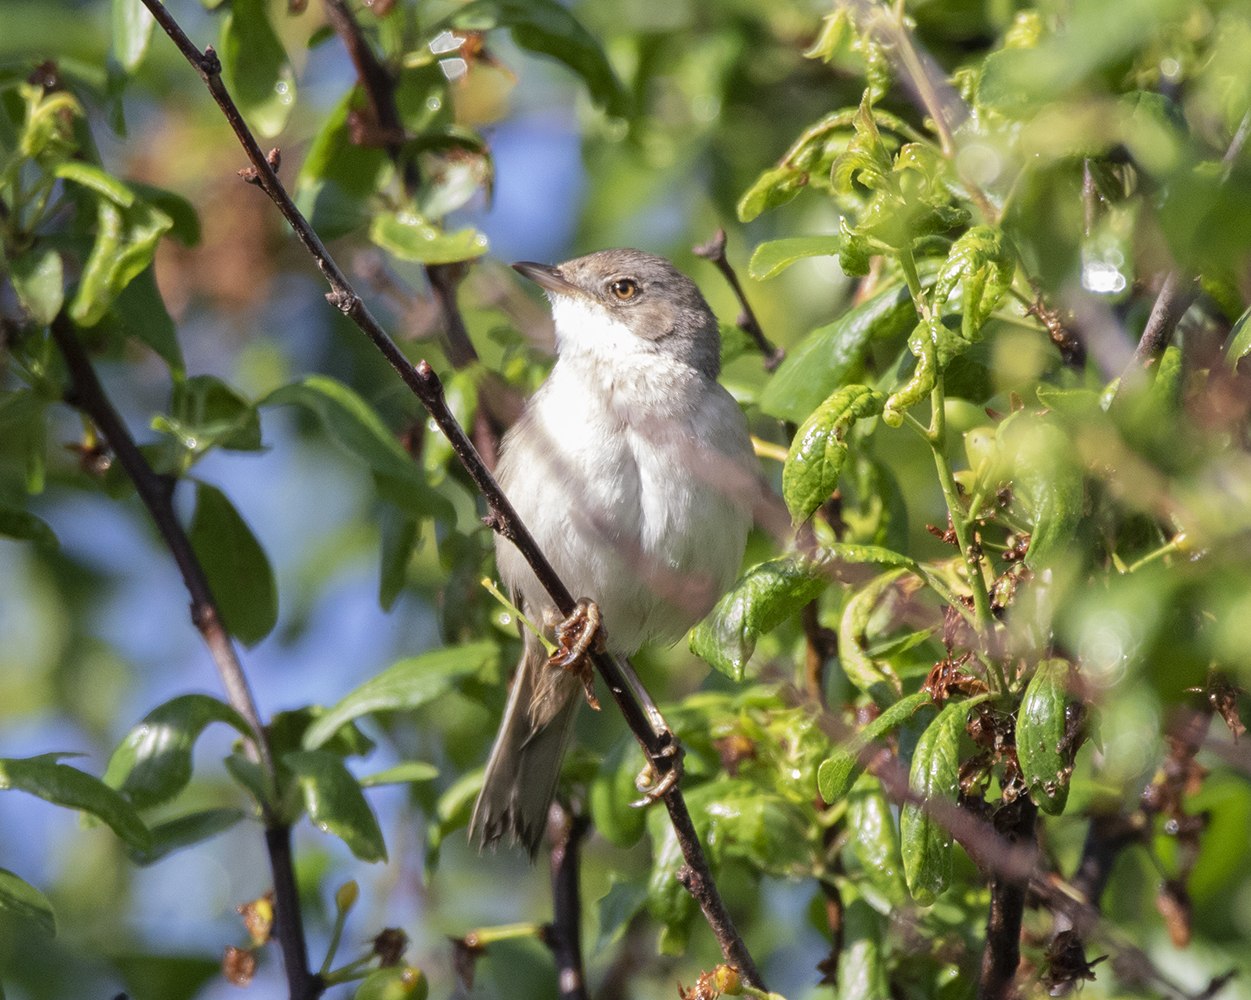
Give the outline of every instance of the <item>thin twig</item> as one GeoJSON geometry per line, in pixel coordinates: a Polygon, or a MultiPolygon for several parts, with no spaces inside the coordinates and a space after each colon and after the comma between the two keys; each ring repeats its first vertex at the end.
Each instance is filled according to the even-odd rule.
{"type": "Polygon", "coordinates": [[[695,254],[708,260],[718,268],[732,288],[741,306],[741,311],[736,324],[750,336],[763,356],[765,369],[770,372],[774,371],[785,357],[785,351],[772,343],[765,334],[748,300],[734,269],[726,257],[727,237],[724,228],[719,228],[706,243],[691,248],[695,254]]]}
{"type": "Polygon", "coordinates": [[[546,928],[545,939],[556,961],[559,1000],[588,1000],[581,948],[580,844],[590,827],[589,820],[583,815],[567,812],[559,803],[553,803],[549,817],[549,839],[551,843],[551,871],[553,898],[553,922],[546,928]]]}
{"type": "MultiPolygon", "coordinates": [[[[575,599],[549,563],[446,404],[441,382],[430,365],[423,360],[414,366],[375,319],[271,169],[220,78],[220,62],[211,47],[200,53],[160,0],[142,0],[190,63],[197,69],[258,173],[259,185],[280,210],[314,260],[332,290],[325,297],[367,336],[434,419],[489,507],[485,523],[516,546],[561,614],[567,617],[575,610],[575,599]]],[[[677,782],[662,795],[685,861],[693,875],[691,891],[718,940],[726,961],[738,968],[745,981],[757,988],[764,988],[760,974],[720,897],[677,782]]],[[[661,781],[677,764],[676,742],[670,729],[656,730],[640,702],[634,698],[622,666],[609,654],[595,651],[590,658],[605,681],[632,732],[661,781]]]]}
{"type": "MultiPolygon", "coordinates": [[[[158,475],[150,466],[103,389],[70,321],[61,313],[51,324],[51,332],[66,362],[72,383],[66,400],[90,418],[128,475],[180,570],[191,600],[190,615],[212,656],[232,707],[244,717],[251,730],[251,743],[272,790],[275,780],[275,768],[263,724],[235,648],[226,630],[202,566],[173,508],[173,480],[158,475]]],[[[290,847],[290,828],[273,813],[270,802],[262,802],[269,859],[275,893],[276,930],[282,952],[291,1000],[315,1000],[325,989],[320,979],[309,971],[306,942],[290,847]]]]}

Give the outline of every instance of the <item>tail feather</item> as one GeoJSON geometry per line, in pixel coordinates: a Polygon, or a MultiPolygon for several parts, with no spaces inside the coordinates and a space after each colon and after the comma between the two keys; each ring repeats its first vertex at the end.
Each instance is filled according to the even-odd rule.
{"type": "Polygon", "coordinates": [[[543,648],[529,636],[516,676],[470,823],[470,839],[478,841],[481,847],[493,847],[506,835],[512,844],[522,843],[533,858],[543,837],[548,813],[580,699],[578,681],[571,675],[553,677],[543,648]]]}

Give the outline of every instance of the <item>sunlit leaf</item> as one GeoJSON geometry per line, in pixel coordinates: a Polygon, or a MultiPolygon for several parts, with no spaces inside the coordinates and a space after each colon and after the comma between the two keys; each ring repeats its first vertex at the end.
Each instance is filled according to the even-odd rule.
{"type": "Polygon", "coordinates": [[[808,257],[837,255],[841,242],[840,236],[822,236],[793,237],[768,241],[757,246],[749,262],[749,273],[755,280],[765,280],[775,276],[797,261],[808,257]]]}
{"type": "Polygon", "coordinates": [[[746,667],[760,636],[769,632],[821,593],[828,583],[819,565],[801,558],[791,557],[766,562],[751,568],[719,602],[707,618],[691,632],[690,649],[717,669],[737,681],[743,680],[746,667]]]}
{"type": "Polygon", "coordinates": [[[1061,814],[1067,801],[1077,737],[1076,733],[1070,733],[1071,665],[1063,659],[1048,659],[1040,662],[1024,694],[1017,714],[1016,745],[1022,774],[1034,802],[1046,813],[1061,814]]]}
{"type": "Polygon", "coordinates": [[[370,228],[370,239],[376,245],[402,259],[427,264],[444,264],[476,259],[488,250],[488,239],[476,229],[466,228],[450,233],[445,232],[439,227],[417,216],[403,213],[381,212],[374,216],[370,228]]]}
{"type": "Polygon", "coordinates": [[[232,0],[228,13],[222,23],[219,50],[223,80],[250,125],[263,137],[270,138],[282,131],[295,104],[296,88],[294,74],[283,46],[270,21],[266,0],[232,0]]]}
{"type": "Polygon", "coordinates": [[[902,725],[921,707],[934,704],[928,692],[921,691],[898,700],[840,746],[836,747],[830,757],[821,764],[818,773],[818,787],[823,801],[832,804],[844,799],[863,769],[864,763],[860,758],[866,748],[885,738],[902,725]]]}
{"type": "Polygon", "coordinates": [[[836,391],[812,413],[796,433],[783,469],[783,496],[794,522],[799,523],[811,516],[833,493],[848,452],[845,436],[855,421],[881,413],[885,396],[863,385],[852,385],[836,391]]]}
{"type": "Polygon", "coordinates": [[[214,722],[224,723],[246,737],[251,733],[245,720],[227,704],[207,695],[189,694],[177,697],[153,709],[126,736],[112,754],[104,776],[105,783],[118,790],[137,808],[147,808],[171,800],[187,785],[192,776],[194,744],[206,727],[214,722]]]}
{"type": "Polygon", "coordinates": [[[34,322],[43,325],[48,325],[60,310],[64,297],[62,261],[58,252],[50,248],[39,253],[31,252],[19,256],[12,261],[9,276],[21,304],[34,322]]]}
{"type": "Polygon", "coordinates": [[[242,810],[227,808],[215,808],[198,811],[151,826],[151,843],[145,851],[130,850],[130,857],[134,863],[143,866],[151,865],[177,851],[204,842],[232,827],[246,817],[242,810]]]}
{"type": "Polygon", "coordinates": [[[112,48],[118,62],[127,73],[133,73],[138,67],[146,52],[154,24],[152,15],[140,0],[112,0],[112,48]]]}

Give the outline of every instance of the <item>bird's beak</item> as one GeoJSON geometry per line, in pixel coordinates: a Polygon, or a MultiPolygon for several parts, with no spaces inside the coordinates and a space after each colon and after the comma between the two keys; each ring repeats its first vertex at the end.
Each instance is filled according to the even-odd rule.
{"type": "Polygon", "coordinates": [[[522,260],[511,265],[518,273],[531,280],[547,291],[558,294],[573,294],[579,291],[578,287],[566,279],[557,267],[522,260]]]}

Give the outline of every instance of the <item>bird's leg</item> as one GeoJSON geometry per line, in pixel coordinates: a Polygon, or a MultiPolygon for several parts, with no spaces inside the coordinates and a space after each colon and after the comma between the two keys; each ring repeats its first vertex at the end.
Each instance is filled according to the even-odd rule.
{"type": "Polygon", "coordinates": [[[665,728],[662,733],[662,744],[658,751],[649,757],[644,767],[635,780],[635,787],[642,794],[642,798],[631,803],[631,807],[644,807],[662,798],[679,783],[683,773],[682,757],[683,751],[672,731],[665,728]]]}
{"type": "Polygon", "coordinates": [[[586,654],[593,649],[598,652],[604,651],[605,643],[598,606],[591,600],[583,598],[578,600],[574,612],[554,627],[558,649],[549,656],[548,664],[575,674],[582,682],[587,702],[593,710],[600,711],[600,705],[594,690],[594,673],[586,654]]]}

